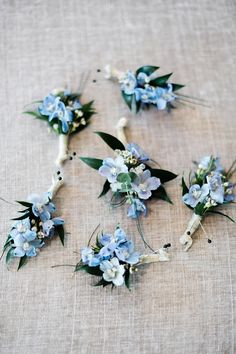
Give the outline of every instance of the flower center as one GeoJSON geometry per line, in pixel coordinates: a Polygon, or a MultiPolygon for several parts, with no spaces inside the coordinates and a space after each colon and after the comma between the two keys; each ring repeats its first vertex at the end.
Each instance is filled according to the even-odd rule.
{"type": "Polygon", "coordinates": [[[47,110],[51,112],[53,112],[55,108],[55,105],[51,103],[50,102],[47,106],[47,110]]]}
{"type": "Polygon", "coordinates": [[[117,269],[114,267],[112,269],[108,269],[107,272],[110,278],[115,278],[117,269]]]}
{"type": "Polygon", "coordinates": [[[201,191],[199,190],[195,190],[192,192],[192,196],[196,199],[198,199],[201,195],[201,191]]]}
{"type": "Polygon", "coordinates": [[[146,184],[142,183],[143,184],[140,184],[139,188],[140,186],[141,191],[145,193],[147,191],[146,184]]]}
{"type": "Polygon", "coordinates": [[[111,173],[113,176],[117,176],[117,169],[114,167],[111,168],[111,173]]]}
{"type": "Polygon", "coordinates": [[[28,251],[30,248],[30,244],[28,242],[24,242],[22,247],[24,251],[28,251]]]}
{"type": "Polygon", "coordinates": [[[26,232],[27,229],[26,228],[23,224],[21,224],[17,226],[17,230],[19,233],[23,233],[26,232]]]}

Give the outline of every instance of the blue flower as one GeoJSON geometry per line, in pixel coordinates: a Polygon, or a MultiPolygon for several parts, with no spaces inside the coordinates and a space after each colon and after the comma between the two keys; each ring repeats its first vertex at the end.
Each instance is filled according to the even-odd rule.
{"type": "Polygon", "coordinates": [[[43,102],[39,107],[38,109],[40,113],[40,114],[44,115],[49,116],[49,121],[54,118],[54,114],[57,110],[60,99],[61,98],[52,94],[48,94],[50,95],[46,96],[43,102]]]}
{"type": "Polygon", "coordinates": [[[86,247],[81,250],[81,257],[82,261],[85,265],[89,265],[91,267],[95,267],[99,265],[100,264],[100,260],[98,256],[99,255],[95,255],[93,249],[89,247],[86,247]]]}
{"type": "Polygon", "coordinates": [[[106,177],[109,182],[112,183],[116,181],[117,176],[121,173],[128,173],[128,169],[124,162],[124,160],[122,156],[118,156],[114,161],[112,158],[108,158],[104,160],[103,161],[103,165],[99,168],[99,172],[102,176],[106,177]]]}
{"type": "Polygon", "coordinates": [[[160,179],[155,177],[151,177],[151,173],[149,170],[145,170],[143,173],[137,176],[132,184],[133,190],[137,193],[139,198],[142,199],[149,199],[152,194],[151,190],[156,190],[161,184],[160,179]]]}
{"type": "Polygon", "coordinates": [[[229,202],[230,202],[234,201],[235,197],[233,193],[233,191],[235,184],[234,184],[230,182],[228,182],[227,185],[227,187],[225,191],[224,197],[224,201],[229,202]]]}
{"type": "Polygon", "coordinates": [[[172,86],[171,84],[167,84],[167,88],[163,88],[157,87],[156,89],[156,93],[157,97],[156,102],[157,108],[160,110],[164,110],[166,107],[168,102],[170,102],[176,99],[176,97],[172,92],[172,86]]]}
{"type": "Polygon", "coordinates": [[[127,241],[127,237],[125,233],[122,229],[118,227],[115,231],[114,234],[114,236],[110,235],[106,235],[102,234],[99,239],[99,241],[103,246],[99,252],[99,254],[100,258],[104,259],[108,259],[113,256],[115,250],[120,244],[125,242],[127,241]]]}
{"type": "Polygon", "coordinates": [[[145,216],[147,211],[145,204],[141,202],[138,198],[134,198],[132,201],[132,204],[129,206],[127,216],[133,218],[138,218],[143,212],[145,216]]]}
{"type": "Polygon", "coordinates": [[[202,203],[207,196],[209,192],[209,186],[206,184],[205,184],[201,187],[197,184],[195,184],[190,187],[189,192],[184,195],[182,199],[185,204],[190,205],[193,209],[198,203],[202,203]]]}
{"type": "Polygon", "coordinates": [[[75,110],[82,108],[82,106],[78,99],[76,99],[73,103],[72,109],[73,108],[75,110]]]}
{"type": "Polygon", "coordinates": [[[50,194],[46,193],[41,196],[40,196],[37,194],[32,194],[28,197],[28,201],[32,203],[32,210],[33,214],[37,217],[40,217],[41,221],[44,222],[47,220],[49,220],[51,217],[51,213],[55,212],[56,209],[54,204],[51,201],[50,203],[49,195],[50,194]]]}
{"type": "Polygon", "coordinates": [[[149,83],[150,81],[150,76],[149,76],[146,74],[142,72],[140,72],[137,77],[137,81],[140,86],[144,86],[144,85],[149,83]]]}
{"type": "Polygon", "coordinates": [[[210,195],[212,199],[216,202],[220,204],[222,204],[224,200],[224,190],[222,182],[221,175],[217,172],[215,172],[208,176],[207,175],[207,180],[210,191],[210,195]]]}
{"type": "Polygon", "coordinates": [[[124,282],[124,279],[123,274],[125,273],[125,269],[123,264],[122,266],[119,262],[118,258],[115,257],[110,260],[111,261],[106,260],[102,262],[101,261],[100,268],[102,272],[103,270],[103,279],[108,282],[112,282],[113,284],[117,286],[121,286],[124,282]]]}
{"type": "Polygon", "coordinates": [[[155,104],[157,99],[157,95],[156,90],[153,86],[148,85],[147,84],[143,90],[143,88],[139,88],[135,89],[135,93],[136,101],[140,101],[144,103],[150,103],[155,104]]]}
{"type": "Polygon", "coordinates": [[[57,110],[49,117],[49,121],[50,121],[55,118],[57,118],[61,121],[62,125],[62,129],[63,133],[67,133],[69,129],[68,121],[69,122],[71,122],[73,119],[73,115],[71,111],[66,109],[66,108],[63,102],[60,101],[58,104],[57,110]]]}
{"type": "Polygon", "coordinates": [[[204,157],[203,157],[199,164],[198,168],[205,170],[214,170],[218,172],[222,172],[223,170],[223,168],[220,163],[220,158],[218,157],[214,158],[211,156],[206,156],[204,157]]]}
{"type": "Polygon", "coordinates": [[[137,80],[134,74],[130,71],[128,71],[123,79],[120,81],[121,85],[121,90],[124,91],[125,94],[129,95],[133,94],[135,89],[137,85],[137,80]]]}
{"type": "Polygon", "coordinates": [[[138,252],[134,252],[134,244],[132,240],[129,240],[124,243],[120,244],[115,250],[115,253],[118,259],[129,264],[133,265],[138,263],[141,254],[138,252]]]}
{"type": "Polygon", "coordinates": [[[65,221],[58,217],[52,219],[44,221],[42,226],[43,228],[43,234],[47,237],[52,237],[54,234],[55,230],[55,226],[59,225],[63,225],[65,221]]]}
{"type": "Polygon", "coordinates": [[[149,156],[145,153],[145,151],[136,144],[135,143],[131,143],[127,145],[127,150],[131,152],[133,156],[141,162],[145,162],[149,160],[149,156]]]}
{"type": "Polygon", "coordinates": [[[22,257],[25,255],[29,257],[32,257],[37,255],[37,253],[36,249],[42,247],[43,245],[42,241],[36,239],[36,232],[31,230],[30,229],[30,222],[29,218],[26,219],[21,221],[17,221],[17,222],[13,224],[13,228],[10,233],[10,235],[13,239],[15,248],[14,247],[13,253],[15,257],[22,257]]]}

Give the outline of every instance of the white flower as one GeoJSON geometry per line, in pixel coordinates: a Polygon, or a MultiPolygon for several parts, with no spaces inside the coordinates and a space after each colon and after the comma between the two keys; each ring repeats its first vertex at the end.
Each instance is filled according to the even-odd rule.
{"type": "Polygon", "coordinates": [[[101,261],[100,268],[104,273],[103,274],[103,279],[108,282],[112,282],[113,284],[117,286],[121,286],[124,282],[124,278],[123,275],[125,271],[124,265],[121,265],[119,262],[118,258],[115,257],[108,261],[107,260],[102,262],[101,261]]]}

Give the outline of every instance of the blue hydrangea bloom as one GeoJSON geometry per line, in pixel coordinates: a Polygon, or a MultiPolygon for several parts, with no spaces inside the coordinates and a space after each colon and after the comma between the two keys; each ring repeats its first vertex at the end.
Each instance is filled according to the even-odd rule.
{"type": "Polygon", "coordinates": [[[81,258],[84,264],[89,265],[91,267],[95,267],[99,265],[100,264],[100,260],[98,256],[99,255],[95,255],[94,252],[91,247],[86,247],[81,250],[81,258]]]}
{"type": "Polygon", "coordinates": [[[134,219],[139,217],[142,213],[145,215],[146,215],[147,210],[145,204],[141,202],[138,198],[134,198],[132,201],[132,204],[129,206],[127,215],[132,218],[134,219]]]}
{"type": "Polygon", "coordinates": [[[129,95],[133,94],[135,89],[137,85],[137,80],[134,74],[130,71],[128,71],[125,76],[120,82],[121,82],[121,90],[124,91],[125,94],[129,95]]]}
{"type": "Polygon", "coordinates": [[[37,217],[40,217],[41,221],[44,222],[50,219],[51,217],[51,213],[55,212],[56,209],[54,204],[51,201],[50,203],[49,195],[50,194],[46,193],[41,196],[37,194],[32,194],[28,197],[28,201],[33,204],[32,206],[32,210],[33,214],[37,217]]]}
{"type": "Polygon", "coordinates": [[[116,180],[117,176],[121,173],[128,173],[128,167],[125,165],[124,160],[122,156],[118,156],[115,160],[111,158],[108,158],[104,160],[102,165],[99,169],[99,173],[103,176],[107,178],[107,179],[110,183],[114,183],[116,180]]]}
{"type": "Polygon", "coordinates": [[[53,119],[54,115],[55,112],[57,111],[59,102],[61,98],[52,94],[48,94],[50,95],[46,96],[42,104],[38,106],[40,107],[38,109],[40,113],[40,114],[44,115],[49,116],[49,121],[53,119]]]}
{"type": "Polygon", "coordinates": [[[32,257],[37,255],[37,253],[36,249],[42,247],[43,243],[39,240],[36,239],[36,232],[31,230],[30,229],[30,222],[29,218],[28,218],[21,221],[17,221],[17,222],[13,224],[13,228],[10,233],[10,235],[13,239],[15,248],[14,247],[13,253],[15,257],[22,257],[25,255],[29,257],[32,257]]]}
{"type": "Polygon", "coordinates": [[[161,182],[159,178],[155,177],[151,177],[151,173],[149,170],[145,170],[142,174],[138,175],[132,184],[133,190],[137,193],[139,198],[142,199],[149,199],[152,194],[151,190],[156,190],[161,184],[161,182]]]}
{"type": "Polygon", "coordinates": [[[46,237],[52,237],[54,234],[55,230],[55,226],[59,225],[63,225],[64,224],[64,220],[58,217],[48,220],[44,221],[42,226],[43,228],[43,232],[46,237]]]}
{"type": "Polygon", "coordinates": [[[209,193],[209,188],[208,184],[204,184],[201,188],[198,184],[195,184],[190,187],[189,192],[184,195],[182,199],[185,204],[189,205],[193,208],[195,208],[198,203],[202,203],[209,193]]]}
{"type": "Polygon", "coordinates": [[[207,180],[210,191],[210,195],[212,199],[216,202],[220,204],[222,204],[224,200],[224,190],[222,182],[221,175],[217,172],[215,172],[215,173],[209,176],[207,176],[207,180]]]}
{"type": "Polygon", "coordinates": [[[149,160],[149,157],[143,149],[138,145],[134,143],[131,143],[127,145],[127,150],[131,152],[133,156],[141,162],[145,162],[149,160]]]}
{"type": "Polygon", "coordinates": [[[130,240],[123,243],[122,243],[115,249],[115,253],[118,259],[122,261],[130,264],[133,265],[138,263],[141,254],[138,252],[134,252],[134,244],[132,240],[130,240]]]}

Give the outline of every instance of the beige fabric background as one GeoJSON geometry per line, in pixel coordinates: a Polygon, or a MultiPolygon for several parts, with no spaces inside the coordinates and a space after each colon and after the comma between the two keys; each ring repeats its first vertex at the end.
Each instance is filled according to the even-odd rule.
{"type": "MultiPolygon", "coordinates": [[[[84,92],[84,100],[95,99],[97,114],[90,127],[71,140],[71,150],[81,155],[103,157],[112,153],[92,132],[99,129],[115,134],[114,126],[120,116],[125,115],[130,119],[129,139],[138,143],[164,167],[181,174],[190,168],[192,159],[198,159],[205,154],[220,154],[226,167],[236,157],[235,86],[236,27],[235,2],[228,0],[207,1],[180,0],[114,1],[84,0],[55,1],[33,0],[1,0],[0,43],[0,67],[1,87],[0,96],[1,118],[0,142],[1,156],[0,176],[1,196],[12,202],[16,199],[25,199],[30,192],[43,192],[48,188],[54,168],[53,162],[57,151],[57,136],[49,135],[44,124],[22,114],[25,105],[44,96],[53,88],[64,85],[77,89],[82,72],[92,71],[84,92]],[[168,114],[151,110],[136,117],[132,116],[121,99],[117,85],[102,78],[104,73],[97,73],[108,62],[122,69],[134,69],[145,64],[160,65],[164,74],[173,70],[175,82],[187,84],[184,93],[206,99],[212,107],[182,107],[168,114]]],[[[143,226],[149,242],[156,248],[167,242],[172,242],[172,262],[148,266],[133,278],[131,293],[124,288],[114,290],[91,287],[95,279],[84,273],[73,275],[71,268],[50,268],[55,264],[75,263],[80,257],[75,254],[86,242],[91,232],[99,222],[104,230],[112,231],[118,221],[136,240],[138,247],[143,248],[134,222],[127,219],[125,209],[110,210],[105,199],[97,200],[103,181],[99,175],[77,159],[66,164],[64,173],[67,183],[56,199],[58,214],[65,218],[68,235],[64,248],[55,240],[18,273],[13,263],[8,270],[2,261],[0,265],[1,278],[0,297],[0,352],[4,354],[78,354],[199,354],[234,353],[236,273],[235,269],[236,251],[235,225],[220,217],[209,217],[205,222],[205,228],[213,243],[209,246],[200,230],[195,238],[194,247],[187,253],[182,252],[178,239],[185,227],[191,213],[181,202],[180,178],[168,184],[168,191],[174,202],[174,206],[159,202],[149,204],[151,211],[143,226]]],[[[0,242],[2,246],[11,223],[9,219],[16,216],[17,206],[1,202],[0,242]]],[[[233,206],[226,211],[236,219],[236,210],[233,206]]]]}

